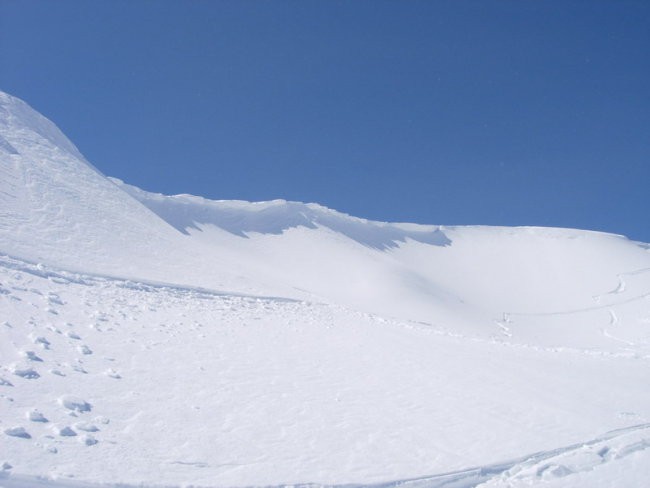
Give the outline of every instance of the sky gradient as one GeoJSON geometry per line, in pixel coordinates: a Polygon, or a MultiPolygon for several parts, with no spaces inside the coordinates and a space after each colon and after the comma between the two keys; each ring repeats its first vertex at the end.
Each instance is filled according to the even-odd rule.
{"type": "Polygon", "coordinates": [[[624,234],[650,243],[650,2],[644,1],[453,1],[192,1],[69,1],[0,0],[0,89],[20,97],[55,122],[99,170],[148,190],[170,194],[191,193],[215,199],[265,200],[278,198],[319,203],[353,215],[377,220],[443,224],[534,225],[583,228],[624,234]]]}

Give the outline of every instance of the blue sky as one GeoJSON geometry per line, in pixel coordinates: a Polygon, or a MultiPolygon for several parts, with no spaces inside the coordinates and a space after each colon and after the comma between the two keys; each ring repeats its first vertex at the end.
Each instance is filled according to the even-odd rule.
{"type": "Polygon", "coordinates": [[[644,1],[286,1],[59,1],[1,0],[0,5],[0,89],[22,98],[54,121],[101,171],[143,188],[164,193],[190,193],[218,199],[314,201],[357,216],[381,220],[444,224],[530,225],[573,227],[621,233],[650,242],[650,2],[644,1]]]}

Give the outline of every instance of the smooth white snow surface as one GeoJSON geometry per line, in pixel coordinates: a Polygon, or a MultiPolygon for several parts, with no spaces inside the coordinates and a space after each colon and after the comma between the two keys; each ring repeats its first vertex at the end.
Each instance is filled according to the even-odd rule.
{"type": "Polygon", "coordinates": [[[55,486],[273,486],[302,484],[453,487],[585,486],[646,486],[650,469],[650,247],[615,235],[567,229],[423,226],[374,222],[345,215],[318,205],[289,202],[212,201],[188,195],[162,196],[107,178],[89,164],[55,126],[18,99],[0,92],[0,487],[55,486]]]}

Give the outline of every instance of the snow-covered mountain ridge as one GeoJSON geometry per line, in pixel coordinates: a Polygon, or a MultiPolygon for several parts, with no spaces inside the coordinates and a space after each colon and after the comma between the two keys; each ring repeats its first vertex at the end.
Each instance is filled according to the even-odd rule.
{"type": "Polygon", "coordinates": [[[306,203],[282,200],[252,202],[233,200],[216,201],[185,194],[169,196],[144,191],[115,178],[108,178],[181,232],[188,234],[188,229],[201,230],[202,225],[213,225],[241,237],[247,237],[252,233],[272,234],[279,235],[289,229],[301,226],[310,229],[325,227],[370,248],[384,250],[395,247],[409,239],[419,242],[443,246],[451,244],[438,226],[427,226],[415,224],[400,224],[371,221],[344,214],[315,203],[306,203]]]}
{"type": "Polygon", "coordinates": [[[354,217],[312,203],[215,201],[189,195],[164,196],[109,178],[93,167],[55,125],[18,99],[0,91],[0,470],[0,487],[70,486],[70,477],[91,483],[161,484],[215,486],[372,483],[383,485],[452,486],[635,486],[648,473],[650,405],[647,383],[650,360],[650,246],[615,235],[570,229],[442,226],[376,222],[354,217]]]}
{"type": "Polygon", "coordinates": [[[3,94],[0,100],[1,113],[0,134],[13,151],[5,151],[1,192],[4,212],[0,216],[0,252],[20,258],[84,272],[204,287],[223,291],[303,298],[332,302],[375,313],[436,323],[465,317],[468,329],[487,330],[504,313],[550,313],[590,307],[594,298],[618,286],[618,275],[650,267],[650,252],[620,236],[565,229],[466,227],[446,227],[381,223],[356,218],[313,204],[279,201],[255,203],[236,201],[213,201],[188,195],[168,196],[149,193],[116,180],[109,180],[86,162],[70,141],[50,122],[16,98],[3,94]]]}

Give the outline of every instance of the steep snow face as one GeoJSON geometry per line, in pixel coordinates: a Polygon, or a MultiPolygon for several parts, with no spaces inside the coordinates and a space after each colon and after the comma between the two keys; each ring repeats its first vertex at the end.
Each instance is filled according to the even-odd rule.
{"type": "MultiPolygon", "coordinates": [[[[28,144],[31,149],[38,142],[45,143],[62,151],[67,152],[70,156],[89,164],[71,141],[49,120],[34,110],[22,100],[0,91],[0,126],[3,132],[16,141],[17,138],[22,140],[18,145],[28,144]]],[[[0,141],[0,148],[11,154],[19,154],[18,150],[2,137],[0,141]]]]}
{"type": "Polygon", "coordinates": [[[77,149],[53,124],[20,100],[0,92],[0,133],[3,143],[0,149],[1,165],[0,194],[2,209],[0,216],[0,248],[3,252],[36,261],[50,262],[71,268],[106,273],[117,270],[121,273],[131,274],[138,271],[135,264],[151,253],[158,259],[162,259],[165,251],[173,242],[165,223],[110,182],[84,159],[77,149]]]}

